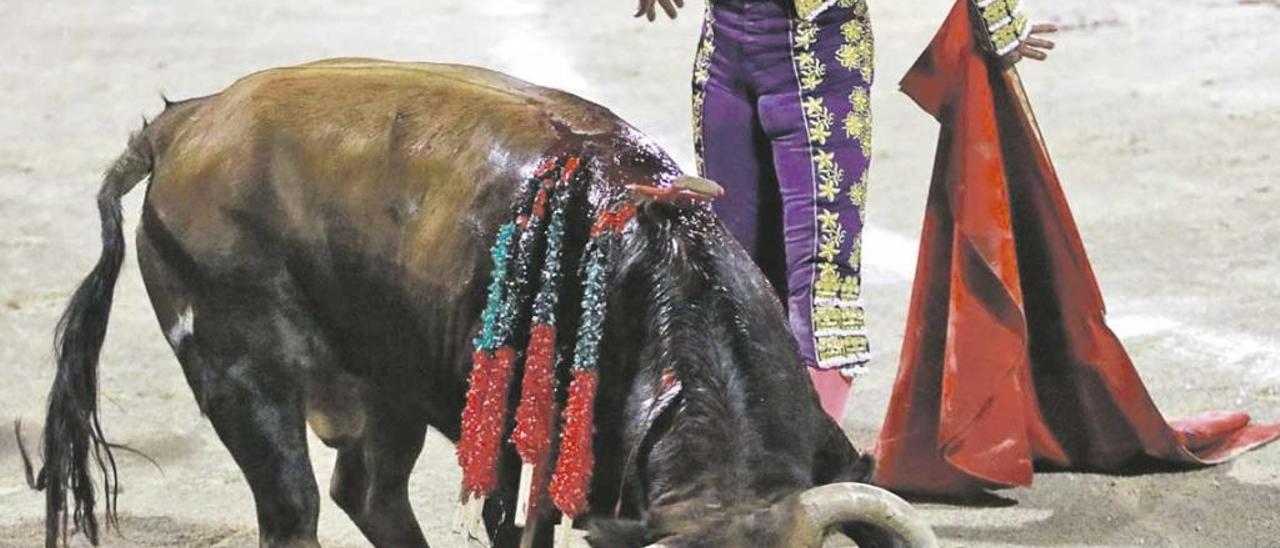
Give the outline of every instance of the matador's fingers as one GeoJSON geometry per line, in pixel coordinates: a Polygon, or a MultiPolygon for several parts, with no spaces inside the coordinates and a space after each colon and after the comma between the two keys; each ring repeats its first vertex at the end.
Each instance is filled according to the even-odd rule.
{"type": "Polygon", "coordinates": [[[1057,25],[1052,23],[1042,23],[1033,25],[1030,34],[1054,33],[1058,31],[1059,29],[1057,25]]]}
{"type": "Polygon", "coordinates": [[[636,17],[645,16],[650,21],[654,21],[656,17],[655,0],[640,0],[639,9],[636,14],[636,17]]]}
{"type": "Polygon", "coordinates": [[[677,17],[677,12],[676,7],[672,4],[672,0],[658,0],[663,10],[669,18],[674,19],[677,17]]]}
{"type": "Polygon", "coordinates": [[[1047,59],[1047,52],[1037,49],[1026,43],[1025,43],[1016,48],[1022,57],[1040,61],[1047,59]]]}
{"type": "Polygon", "coordinates": [[[1030,46],[1036,48],[1046,50],[1053,50],[1057,44],[1053,41],[1033,36],[1028,36],[1024,41],[1024,45],[1030,46]]]}

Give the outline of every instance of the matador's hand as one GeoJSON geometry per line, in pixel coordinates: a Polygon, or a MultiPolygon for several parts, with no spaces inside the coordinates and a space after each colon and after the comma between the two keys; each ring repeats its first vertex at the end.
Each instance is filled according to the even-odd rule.
{"type": "Polygon", "coordinates": [[[1012,66],[1025,57],[1038,61],[1044,61],[1048,55],[1048,51],[1054,49],[1056,44],[1051,40],[1036,35],[1054,33],[1059,29],[1055,24],[1034,24],[1027,37],[1014,49],[1000,58],[1004,66],[1012,66]]]}
{"type": "Polygon", "coordinates": [[[684,6],[684,0],[639,0],[638,7],[634,17],[646,16],[649,21],[654,21],[656,17],[656,5],[660,4],[663,10],[669,18],[674,19],[677,17],[677,9],[684,6]]]}

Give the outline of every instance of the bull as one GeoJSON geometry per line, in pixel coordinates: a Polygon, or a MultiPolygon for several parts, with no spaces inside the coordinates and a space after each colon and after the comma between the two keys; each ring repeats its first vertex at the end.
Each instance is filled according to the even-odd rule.
{"type": "MultiPolygon", "coordinates": [[[[585,162],[591,188],[587,202],[623,192],[640,202],[607,266],[614,281],[608,292],[593,442],[596,457],[585,521],[595,546],[819,546],[827,530],[842,530],[889,542],[928,544],[932,536],[900,499],[855,482],[866,477],[867,465],[839,428],[818,406],[774,290],[704,204],[689,199],[715,186],[685,176],[659,148],[604,107],[477,67],[340,59],[254,73],[215,95],[173,103],[134,136],[108,171],[98,196],[104,246],[99,261],[74,294],[56,330],[57,372],[49,397],[38,486],[46,491],[48,547],[65,537],[69,518],[95,545],[100,534],[96,505],[103,500],[108,521],[115,520],[115,460],[98,418],[97,362],[123,257],[121,197],[150,176],[136,240],[138,261],[155,314],[202,411],[241,469],[255,500],[261,546],[315,547],[319,491],[307,452],[306,427],[338,452],[329,494],[375,546],[428,546],[411,509],[406,483],[430,427],[457,442],[471,368],[472,338],[479,325],[490,266],[488,249],[518,187],[545,158],[570,150],[585,162]],[[682,388],[658,416],[645,412],[671,373],[682,388]]],[[[549,544],[548,527],[523,534],[515,519],[519,464],[506,449],[497,490],[484,504],[486,528],[494,545],[549,544]]]]}

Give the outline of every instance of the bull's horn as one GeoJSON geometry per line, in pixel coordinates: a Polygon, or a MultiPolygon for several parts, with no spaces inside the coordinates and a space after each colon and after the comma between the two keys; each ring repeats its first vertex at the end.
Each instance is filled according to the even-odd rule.
{"type": "Polygon", "coordinates": [[[686,175],[682,175],[673,182],[673,187],[713,199],[722,196],[725,191],[720,185],[710,180],[704,178],[686,175]]]}
{"type": "Polygon", "coordinates": [[[682,175],[673,181],[671,185],[662,187],[643,185],[628,185],[628,189],[632,191],[634,198],[640,203],[655,202],[706,201],[716,199],[724,194],[724,189],[719,185],[707,179],[686,175],[682,175]]]}
{"type": "Polygon", "coordinates": [[[828,530],[837,525],[858,523],[865,524],[889,534],[894,539],[894,545],[906,548],[934,548],[938,546],[938,542],[931,528],[918,513],[906,501],[887,491],[867,484],[851,483],[836,483],[812,488],[799,495],[800,504],[809,527],[808,537],[816,542],[813,546],[821,546],[823,538],[828,530]]]}

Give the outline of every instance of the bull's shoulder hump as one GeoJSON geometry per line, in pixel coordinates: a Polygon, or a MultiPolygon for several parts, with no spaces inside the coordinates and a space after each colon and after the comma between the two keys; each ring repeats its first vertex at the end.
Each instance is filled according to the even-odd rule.
{"type": "Polygon", "coordinates": [[[543,87],[496,71],[467,65],[387,61],[363,58],[336,58],[290,67],[270,69],[245,76],[222,93],[229,100],[254,96],[263,107],[287,98],[316,97],[312,90],[323,89],[330,103],[358,102],[364,104],[388,101],[388,107],[397,107],[396,102],[410,100],[419,93],[429,93],[469,107],[484,106],[481,110],[509,115],[515,110],[524,110],[531,116],[548,118],[554,123],[578,134],[599,134],[615,131],[624,123],[606,108],[566,92],[543,87]]]}

